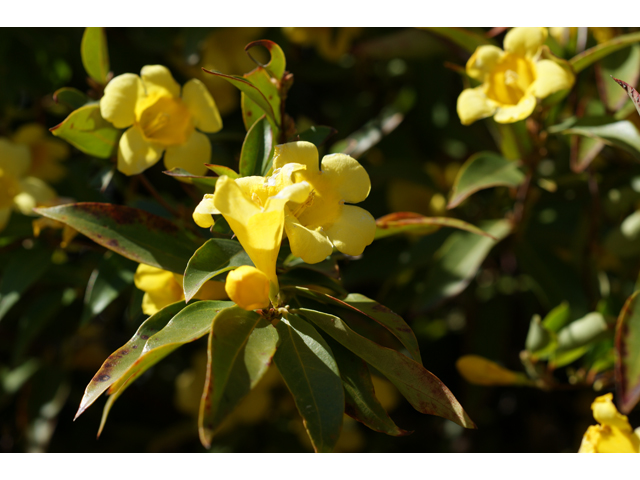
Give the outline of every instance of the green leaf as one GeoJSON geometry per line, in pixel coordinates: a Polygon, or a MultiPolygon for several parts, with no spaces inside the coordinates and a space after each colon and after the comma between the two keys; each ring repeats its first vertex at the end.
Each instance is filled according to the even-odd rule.
{"type": "Polygon", "coordinates": [[[615,375],[620,411],[624,414],[629,414],[640,400],[640,310],[638,302],[640,292],[636,291],[627,300],[617,319],[615,339],[616,360],[615,367],[615,375]]]}
{"type": "Polygon", "coordinates": [[[434,34],[444,38],[450,41],[466,50],[470,53],[474,53],[477,47],[484,45],[495,45],[495,41],[465,29],[452,27],[422,27],[426,30],[434,34]]]}
{"type": "Polygon", "coordinates": [[[14,304],[21,298],[22,294],[38,280],[47,270],[51,264],[51,251],[37,246],[32,249],[20,249],[13,253],[8,261],[2,271],[2,280],[0,283],[0,321],[14,304]]]}
{"type": "Polygon", "coordinates": [[[182,301],[168,305],[142,323],[131,339],[108,357],[87,386],[74,420],[78,418],[98,397],[117,381],[121,379],[140,357],[148,338],[165,327],[171,319],[185,307],[186,302],[182,301]]]}
{"type": "Polygon", "coordinates": [[[605,144],[601,139],[586,137],[575,135],[577,136],[572,137],[570,157],[570,164],[571,168],[574,172],[579,173],[585,170],[602,150],[605,144]]]}
{"type": "Polygon", "coordinates": [[[273,113],[274,120],[271,119],[261,103],[254,100],[255,96],[251,96],[243,91],[241,95],[241,105],[245,127],[248,131],[252,125],[264,115],[266,114],[276,138],[279,136],[281,121],[281,102],[279,89],[271,80],[271,78],[264,68],[259,67],[249,73],[243,75],[251,84],[257,88],[268,102],[273,113]]]}
{"type": "Polygon", "coordinates": [[[396,212],[383,216],[376,220],[377,229],[375,235],[375,240],[402,233],[411,233],[417,235],[428,235],[437,231],[444,227],[456,228],[467,231],[493,239],[493,237],[479,228],[469,223],[455,218],[447,217],[427,217],[411,212],[396,212]]]}
{"type": "Polygon", "coordinates": [[[418,309],[428,309],[445,299],[458,294],[467,286],[488,254],[495,244],[507,236],[511,231],[511,224],[506,220],[495,220],[481,223],[481,228],[496,240],[466,232],[456,232],[450,235],[436,253],[434,257],[435,263],[430,269],[424,283],[423,293],[418,300],[418,309]]]}
{"type": "Polygon", "coordinates": [[[103,119],[100,113],[100,109],[99,104],[90,104],[73,111],[63,122],[52,128],[50,130],[54,135],[65,140],[77,148],[84,153],[100,158],[109,158],[115,154],[117,145],[121,135],[121,131],[117,129],[110,123],[103,119]]]}
{"type": "Polygon", "coordinates": [[[125,206],[102,203],[91,203],[87,202],[44,208],[34,209],[37,213],[69,225],[99,244],[131,260],[174,272],[182,275],[190,257],[197,246],[180,228],[168,220],[145,211],[125,206]]]}
{"type": "Polygon", "coordinates": [[[589,344],[601,338],[603,334],[607,332],[607,324],[602,314],[598,312],[592,312],[581,318],[574,321],[559,331],[557,335],[557,351],[559,352],[576,349],[589,344]]]}
{"type": "Polygon", "coordinates": [[[104,28],[100,27],[87,27],[84,32],[81,43],[81,55],[83,65],[88,75],[94,80],[102,85],[106,84],[110,68],[106,37],[104,28]]]}
{"type": "Polygon", "coordinates": [[[184,290],[185,298],[187,302],[192,299],[205,282],[218,275],[242,265],[248,265],[253,266],[253,264],[239,242],[225,239],[218,239],[214,238],[209,240],[199,248],[198,248],[190,259],[184,272],[184,290]]]}
{"type": "Polygon", "coordinates": [[[207,168],[215,173],[219,176],[225,175],[233,179],[236,179],[240,177],[240,175],[232,169],[228,167],[219,165],[209,164],[204,164],[207,168]]]}
{"type": "Polygon", "coordinates": [[[138,378],[150,368],[182,345],[195,341],[209,332],[212,323],[217,314],[224,309],[234,306],[234,302],[222,301],[200,301],[183,308],[160,330],[148,338],[138,359],[126,369],[110,387],[108,393],[111,395],[105,405],[98,435],[101,433],[111,408],[119,396],[138,378]]]}
{"type": "Polygon", "coordinates": [[[137,264],[119,255],[107,252],[98,267],[92,273],[87,286],[84,299],[84,305],[80,323],[82,325],[86,323],[101,312],[129,286],[133,284],[134,275],[137,267],[137,264]]]}
{"type": "Polygon", "coordinates": [[[635,126],[630,121],[624,120],[617,121],[610,117],[584,117],[578,120],[574,117],[562,123],[549,128],[549,133],[561,133],[565,135],[579,135],[601,140],[608,145],[620,148],[631,154],[636,160],[640,160],[640,134],[635,126]]]}
{"type": "Polygon", "coordinates": [[[166,175],[177,178],[188,178],[195,185],[205,189],[212,192],[215,187],[217,181],[217,177],[207,176],[202,176],[194,175],[187,171],[179,167],[175,167],[170,170],[162,172],[166,175]]]}
{"type": "Polygon", "coordinates": [[[440,416],[456,423],[466,428],[477,428],[450,391],[438,378],[419,364],[394,350],[383,347],[359,335],[351,329],[338,317],[313,310],[299,309],[296,313],[313,322],[338,342],[378,370],[392,382],[415,409],[422,413],[440,416]]]}
{"type": "Polygon", "coordinates": [[[640,41],[640,33],[632,33],[630,34],[622,35],[603,43],[597,45],[573,57],[569,62],[576,74],[583,70],[592,64],[605,57],[629,45],[636,43],[640,41]]]}
{"type": "Polygon", "coordinates": [[[570,319],[570,308],[569,303],[565,301],[550,311],[545,317],[542,323],[544,327],[550,331],[557,333],[561,329],[567,324],[570,319]]]}
{"type": "Polygon", "coordinates": [[[480,152],[470,157],[463,165],[460,169],[453,184],[450,201],[446,207],[450,209],[456,207],[464,200],[477,191],[491,187],[500,186],[516,187],[523,183],[525,179],[525,175],[519,168],[518,162],[507,160],[498,154],[491,152],[480,152]]]}
{"type": "Polygon", "coordinates": [[[330,338],[326,340],[334,355],[339,369],[345,392],[345,413],[375,431],[394,436],[403,436],[412,433],[399,428],[389,416],[376,396],[370,373],[366,363],[334,340],[330,338]]]}
{"type": "Polygon", "coordinates": [[[264,115],[260,119],[251,126],[248,131],[244,140],[240,156],[239,167],[239,176],[251,176],[256,175],[261,176],[267,173],[271,166],[271,161],[273,154],[273,144],[270,126],[264,115]]]}
{"type": "Polygon", "coordinates": [[[92,100],[85,94],[79,90],[71,87],[64,87],[59,89],[53,94],[53,98],[55,102],[66,105],[73,110],[78,109],[86,104],[92,100]]]}
{"type": "Polygon", "coordinates": [[[258,66],[262,67],[275,79],[280,80],[284,74],[286,67],[286,59],[284,53],[279,45],[272,41],[264,39],[266,40],[259,40],[251,42],[245,47],[245,51],[249,56],[258,66]],[[259,45],[264,47],[270,52],[270,61],[266,64],[262,64],[250,55],[250,49],[259,45]]]}
{"type": "Polygon", "coordinates": [[[335,295],[342,297],[346,296],[348,292],[342,286],[338,281],[322,273],[307,267],[295,267],[282,274],[278,275],[278,279],[281,287],[305,287],[312,290],[319,290],[324,293],[328,290],[335,295]]]}
{"type": "Polygon", "coordinates": [[[306,141],[312,143],[317,147],[321,146],[331,137],[337,133],[337,130],[331,127],[325,126],[313,126],[298,135],[298,141],[306,141]]]}
{"type": "Polygon", "coordinates": [[[274,359],[279,371],[292,394],[314,448],[315,452],[331,452],[339,437],[342,425],[345,401],[340,373],[330,348],[314,327],[296,315],[288,314],[286,318],[282,318],[276,326],[280,340],[274,359]]]}
{"type": "Polygon", "coordinates": [[[531,320],[525,343],[525,348],[533,354],[535,354],[544,349],[551,342],[552,338],[550,332],[543,326],[540,315],[534,314],[531,320]]]}
{"type": "Polygon", "coordinates": [[[640,45],[636,44],[611,54],[603,59],[600,63],[596,65],[597,85],[599,87],[600,95],[608,110],[612,111],[616,111],[620,109],[627,98],[627,92],[619,87],[610,77],[624,78],[626,82],[632,85],[636,85],[640,74],[640,45]]]}
{"type": "Polygon", "coordinates": [[[213,321],[209,338],[209,351],[206,381],[200,406],[199,429],[200,439],[205,448],[209,448],[215,431],[234,408],[255,386],[268,369],[276,349],[278,335],[274,327],[254,311],[246,311],[238,307],[231,307],[220,312],[213,321]]]}

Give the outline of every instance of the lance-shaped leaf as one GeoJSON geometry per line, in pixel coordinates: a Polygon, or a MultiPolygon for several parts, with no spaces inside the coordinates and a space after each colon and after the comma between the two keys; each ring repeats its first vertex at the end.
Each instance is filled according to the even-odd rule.
{"type": "Polygon", "coordinates": [[[306,309],[299,309],[296,313],[313,322],[336,340],[355,354],[377,369],[391,381],[415,409],[422,413],[440,416],[456,423],[466,428],[476,428],[476,426],[450,391],[436,376],[414,361],[394,350],[383,347],[359,335],[351,329],[338,317],[324,313],[306,309]]]}
{"type": "Polygon", "coordinates": [[[640,115],[640,94],[634,87],[630,85],[626,82],[617,78],[613,77],[613,80],[619,84],[624,90],[627,94],[640,115]]]}
{"type": "Polygon", "coordinates": [[[444,38],[465,49],[470,53],[474,53],[477,47],[484,45],[495,45],[495,41],[483,36],[462,28],[452,27],[422,27],[426,30],[434,34],[444,38]]]}
{"type": "MultiPolygon", "coordinates": [[[[278,135],[281,123],[281,102],[279,89],[277,85],[273,83],[271,77],[264,68],[260,67],[243,76],[260,91],[269,104],[274,114],[275,122],[271,123],[273,131],[278,135]]],[[[262,116],[266,113],[261,105],[255,101],[243,91],[241,97],[241,105],[243,116],[244,125],[247,130],[262,116]]]]}
{"type": "Polygon", "coordinates": [[[119,139],[121,135],[121,131],[117,129],[110,123],[101,117],[99,104],[96,103],[83,106],[72,112],[63,122],[52,128],[50,130],[54,135],[65,140],[86,154],[101,158],[109,158],[115,154],[119,139]]]}
{"type": "Polygon", "coordinates": [[[394,436],[404,436],[413,432],[401,429],[393,422],[376,396],[374,387],[369,370],[366,363],[330,337],[327,337],[327,341],[334,355],[339,368],[345,394],[345,413],[375,431],[394,436]]]}
{"type": "Polygon", "coordinates": [[[300,286],[313,290],[324,292],[328,291],[340,297],[346,296],[348,293],[340,283],[335,279],[323,273],[313,269],[304,267],[293,268],[278,276],[279,282],[281,287],[294,288],[300,286]]]}
{"type": "Polygon", "coordinates": [[[121,379],[132,365],[138,360],[149,337],[153,335],[165,327],[171,319],[185,307],[185,302],[181,301],[165,307],[149,318],[141,325],[129,341],[109,356],[87,386],[74,420],[78,418],[101,394],[117,381],[121,379]]]}
{"type": "Polygon", "coordinates": [[[422,364],[418,343],[414,333],[406,322],[398,315],[385,306],[378,303],[360,294],[349,294],[343,301],[328,295],[299,287],[295,290],[298,293],[320,301],[324,303],[329,303],[338,306],[339,308],[352,310],[378,323],[394,335],[402,344],[416,362],[422,364]]]}
{"type": "Polygon", "coordinates": [[[226,239],[214,239],[209,240],[199,248],[195,252],[188,262],[184,275],[184,290],[185,298],[188,302],[196,294],[203,284],[215,276],[243,265],[254,265],[242,247],[239,242],[226,239]]]}
{"type": "Polygon", "coordinates": [[[615,77],[623,78],[633,85],[637,84],[640,73],[640,45],[636,44],[616,52],[606,57],[596,65],[596,76],[597,84],[600,96],[607,107],[608,111],[616,111],[620,109],[624,103],[629,92],[625,89],[620,89],[610,78],[615,77]]]}
{"type": "Polygon", "coordinates": [[[240,176],[251,176],[255,175],[260,176],[265,175],[271,167],[271,161],[273,154],[273,144],[270,124],[264,115],[249,128],[244,141],[240,155],[239,168],[240,176]]]}
{"type": "Polygon", "coordinates": [[[616,326],[615,343],[616,356],[615,369],[615,374],[620,410],[623,414],[628,414],[636,405],[640,399],[640,314],[639,291],[629,297],[620,313],[616,326]]]}
{"type": "Polygon", "coordinates": [[[219,176],[225,175],[233,179],[239,178],[241,176],[232,169],[228,167],[219,165],[211,164],[204,164],[207,168],[215,173],[219,176]]]}
{"type": "Polygon", "coordinates": [[[457,175],[452,189],[451,198],[447,206],[450,209],[455,207],[472,194],[480,190],[497,186],[518,187],[525,179],[525,175],[519,168],[519,163],[508,160],[498,154],[491,152],[481,152],[470,157],[461,168],[457,175]]]}
{"type": "Polygon", "coordinates": [[[417,213],[407,212],[395,212],[376,219],[376,227],[375,240],[402,233],[410,233],[418,235],[427,235],[435,232],[439,230],[443,227],[449,227],[467,231],[477,234],[493,238],[490,234],[471,224],[455,218],[447,217],[426,217],[417,213]]]}
{"type": "Polygon", "coordinates": [[[183,179],[199,188],[199,189],[205,193],[210,193],[214,191],[218,177],[194,175],[184,169],[177,167],[175,167],[170,170],[162,172],[166,175],[179,179],[183,179]]]}
{"type": "Polygon", "coordinates": [[[107,83],[107,79],[110,69],[106,35],[103,27],[86,27],[81,42],[81,56],[83,65],[88,75],[98,83],[103,85],[107,83]]]}
{"type": "Polygon", "coordinates": [[[580,53],[572,58],[569,62],[576,74],[583,70],[592,64],[614,52],[640,41],[640,33],[635,33],[622,35],[597,45],[580,53]]]}
{"type": "Polygon", "coordinates": [[[262,67],[275,79],[280,80],[285,72],[286,66],[286,59],[284,53],[279,45],[272,41],[264,39],[251,42],[245,47],[245,51],[249,56],[258,66],[262,67]],[[270,52],[270,61],[266,64],[262,64],[259,62],[251,55],[250,50],[254,47],[259,45],[264,47],[270,52]]]}
{"type": "Polygon", "coordinates": [[[115,402],[134,381],[150,368],[182,345],[192,342],[200,338],[210,331],[211,325],[218,313],[227,308],[234,306],[234,302],[224,301],[201,301],[184,307],[161,329],[148,338],[139,356],[111,385],[108,392],[110,396],[105,405],[99,429],[98,436],[101,434],[110,410],[115,402]]]}
{"type": "Polygon", "coordinates": [[[292,394],[314,448],[315,452],[331,452],[340,436],[345,405],[343,388],[340,374],[330,347],[312,325],[295,315],[290,314],[280,320],[276,326],[280,340],[274,359],[277,366],[288,388],[292,394]]]}
{"type": "Polygon", "coordinates": [[[219,312],[212,325],[209,340],[207,374],[200,407],[199,424],[199,434],[202,443],[206,448],[210,447],[213,434],[227,416],[236,406],[255,386],[269,368],[278,340],[276,329],[255,312],[243,310],[238,307],[232,307],[219,312]]]}
{"type": "Polygon", "coordinates": [[[102,203],[78,203],[47,208],[34,209],[39,214],[67,224],[99,244],[134,261],[177,273],[183,274],[188,261],[197,246],[180,228],[168,220],[145,211],[125,206],[102,203]]]}
{"type": "Polygon", "coordinates": [[[70,87],[64,87],[59,89],[53,94],[53,98],[56,103],[64,104],[73,110],[77,109],[83,106],[92,100],[84,93],[77,89],[70,87]]]}

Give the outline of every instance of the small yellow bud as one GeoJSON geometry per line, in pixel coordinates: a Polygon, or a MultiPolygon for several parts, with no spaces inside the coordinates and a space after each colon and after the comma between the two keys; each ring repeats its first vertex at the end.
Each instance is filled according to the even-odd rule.
{"type": "Polygon", "coordinates": [[[491,361],[483,357],[475,355],[465,355],[456,361],[456,367],[460,374],[469,382],[473,384],[489,386],[492,385],[508,385],[522,383],[520,376],[517,372],[510,371],[491,361]]]}
{"type": "Polygon", "coordinates": [[[244,265],[229,272],[225,285],[225,289],[230,299],[234,302],[241,308],[249,311],[268,307],[270,303],[269,296],[269,281],[266,275],[262,272],[254,267],[244,265]]]}

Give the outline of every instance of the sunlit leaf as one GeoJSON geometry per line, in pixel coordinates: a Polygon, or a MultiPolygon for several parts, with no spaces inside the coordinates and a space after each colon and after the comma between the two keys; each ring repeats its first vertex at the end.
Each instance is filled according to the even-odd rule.
{"type": "Polygon", "coordinates": [[[599,60],[629,45],[636,43],[640,41],[640,34],[638,32],[619,36],[608,41],[597,45],[580,53],[569,60],[570,63],[575,73],[578,73],[599,60]]]}
{"type": "MultiPolygon", "coordinates": [[[[244,76],[248,81],[260,91],[269,104],[273,112],[274,120],[271,124],[273,131],[278,135],[281,123],[281,101],[278,86],[274,83],[266,70],[261,67],[259,67],[244,76]]],[[[254,100],[255,96],[251,96],[243,90],[241,101],[244,125],[247,130],[266,113],[262,105],[254,100]]],[[[272,119],[267,115],[268,120],[272,119]]]]}
{"type": "Polygon", "coordinates": [[[225,175],[233,179],[239,178],[241,176],[232,169],[228,167],[220,165],[208,164],[204,164],[207,168],[215,173],[219,176],[225,175]]]}
{"type": "Polygon", "coordinates": [[[316,452],[331,452],[339,438],[344,412],[344,392],[338,368],[330,348],[314,327],[296,315],[290,314],[280,320],[276,326],[280,340],[274,359],[279,371],[292,394],[314,448],[316,452]]]}
{"type": "Polygon", "coordinates": [[[376,228],[375,240],[402,233],[411,233],[417,235],[427,235],[433,233],[443,227],[456,228],[492,238],[488,233],[471,224],[459,219],[448,217],[426,217],[422,215],[410,212],[395,212],[376,219],[376,228]]]}
{"type": "Polygon", "coordinates": [[[263,39],[251,42],[245,48],[245,50],[255,63],[264,68],[275,79],[280,80],[285,72],[286,66],[286,59],[284,53],[279,45],[272,41],[263,39]],[[270,52],[270,61],[266,64],[262,64],[252,57],[250,51],[252,48],[259,45],[264,47],[270,52]]]}
{"type": "Polygon", "coordinates": [[[110,69],[106,35],[103,27],[87,27],[84,32],[81,44],[81,56],[83,65],[88,75],[98,83],[103,85],[107,83],[107,79],[110,69]]]}
{"type": "Polygon", "coordinates": [[[615,374],[619,405],[622,413],[629,414],[640,400],[640,323],[639,292],[637,291],[628,298],[617,320],[615,339],[616,361],[615,374]]]}
{"type": "Polygon", "coordinates": [[[270,126],[264,115],[250,127],[246,135],[241,151],[239,165],[239,176],[265,175],[271,167],[271,159],[273,155],[273,144],[270,126]]]}

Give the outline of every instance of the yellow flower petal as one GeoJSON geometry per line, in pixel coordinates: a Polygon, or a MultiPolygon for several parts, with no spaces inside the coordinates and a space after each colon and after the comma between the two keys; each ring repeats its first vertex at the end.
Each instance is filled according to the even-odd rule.
{"type": "Polygon", "coordinates": [[[142,303],[142,311],[147,315],[153,315],[166,306],[172,303],[179,301],[184,298],[183,292],[180,284],[176,281],[172,272],[167,271],[141,263],[138,267],[134,276],[134,282],[137,288],[145,292],[142,303]]]}
{"type": "Polygon", "coordinates": [[[600,425],[590,426],[584,436],[578,453],[640,453],[640,437],[634,432],[633,432],[626,416],[619,413],[612,401],[613,395],[610,393],[599,397],[593,402],[591,407],[593,411],[594,418],[598,421],[600,425]]]}
{"type": "Polygon", "coordinates": [[[305,262],[309,264],[319,263],[332,253],[333,246],[325,234],[321,232],[321,228],[314,230],[309,229],[300,224],[296,217],[290,213],[285,214],[285,230],[290,242],[290,247],[293,255],[300,257],[305,262]]]}
{"type": "Polygon", "coordinates": [[[536,62],[537,78],[530,87],[532,94],[539,98],[544,98],[556,92],[563,90],[570,89],[573,85],[575,78],[572,72],[558,63],[551,60],[544,59],[536,62]]]}
{"type": "Polygon", "coordinates": [[[466,71],[469,76],[482,82],[484,81],[485,75],[490,73],[495,67],[497,63],[501,60],[504,55],[504,51],[498,47],[490,45],[484,45],[477,48],[466,64],[466,71]]]}
{"type": "Polygon", "coordinates": [[[610,393],[599,397],[592,404],[593,415],[596,421],[601,424],[615,427],[622,431],[630,433],[632,429],[628,421],[628,417],[619,413],[613,403],[613,394],[610,393]]]}
{"type": "Polygon", "coordinates": [[[30,153],[28,147],[24,145],[15,144],[4,138],[0,138],[0,168],[4,173],[4,174],[12,176],[17,179],[25,175],[31,164],[30,153]]]}
{"type": "Polygon", "coordinates": [[[463,125],[469,125],[477,120],[488,117],[494,114],[498,105],[486,96],[483,85],[475,88],[463,90],[457,100],[457,113],[463,125]]]}
{"type": "Polygon", "coordinates": [[[313,143],[301,141],[277,145],[274,150],[273,166],[274,170],[280,168],[289,163],[295,163],[305,165],[308,174],[312,174],[319,171],[319,158],[317,149],[313,143]]]}
{"type": "Polygon", "coordinates": [[[207,167],[203,164],[211,162],[211,145],[207,136],[195,130],[185,144],[178,145],[167,147],[164,159],[164,164],[167,169],[170,169],[178,167],[188,171],[194,175],[204,175],[207,171],[207,167]]]}
{"type": "Polygon", "coordinates": [[[9,221],[11,213],[11,209],[9,208],[0,208],[0,231],[4,229],[9,221]]]}
{"type": "Polygon", "coordinates": [[[342,201],[349,203],[358,203],[364,201],[370,192],[371,186],[369,175],[359,162],[348,155],[342,154],[331,154],[323,157],[321,165],[322,176],[325,177],[326,182],[331,184],[334,189],[338,191],[342,201]]]}
{"type": "Polygon", "coordinates": [[[340,252],[353,256],[362,254],[366,246],[372,243],[375,235],[376,227],[375,219],[369,212],[359,207],[350,205],[344,205],[341,214],[335,223],[325,230],[326,234],[336,248],[340,252]]]}
{"type": "Polygon", "coordinates": [[[154,95],[175,97],[180,97],[180,85],[175,81],[167,67],[160,65],[146,65],[141,70],[141,76],[147,95],[154,95]]]}
{"type": "Polygon", "coordinates": [[[495,385],[510,385],[519,383],[519,378],[517,373],[507,369],[490,360],[478,355],[465,355],[456,360],[456,367],[460,374],[469,382],[478,385],[484,385],[488,386],[495,385]]]}
{"type": "Polygon", "coordinates": [[[104,95],[100,101],[100,111],[103,118],[110,122],[117,128],[125,128],[132,125],[135,120],[135,107],[140,97],[144,95],[143,85],[140,79],[137,75],[130,73],[125,73],[114,78],[105,86],[104,95]]]}
{"type": "Polygon", "coordinates": [[[25,215],[33,215],[33,208],[44,203],[52,200],[57,196],[56,192],[43,181],[35,177],[27,177],[19,181],[21,192],[15,196],[13,201],[16,209],[25,215]]]}
{"type": "Polygon", "coordinates": [[[523,56],[531,57],[535,56],[539,49],[544,43],[547,37],[547,29],[544,27],[517,27],[510,29],[505,36],[504,43],[504,47],[505,51],[517,54],[523,56]]]}
{"type": "Polygon", "coordinates": [[[494,116],[494,120],[499,123],[512,123],[526,118],[532,113],[536,106],[536,99],[534,95],[528,94],[521,99],[517,105],[504,105],[498,107],[494,116]]]}
{"type": "Polygon", "coordinates": [[[263,272],[254,267],[243,265],[234,270],[230,271],[227,277],[225,285],[225,289],[230,299],[238,305],[241,309],[250,310],[261,309],[269,307],[270,303],[269,296],[269,280],[263,272]]]}
{"type": "Polygon", "coordinates": [[[209,92],[201,81],[197,79],[192,79],[183,86],[182,100],[194,118],[195,127],[207,133],[213,133],[219,131],[222,127],[222,121],[218,109],[214,100],[209,92]]]}
{"type": "Polygon", "coordinates": [[[162,154],[163,147],[159,145],[150,143],[145,139],[141,131],[137,126],[133,126],[124,132],[119,143],[117,169],[126,175],[133,175],[138,174],[157,163],[162,154]]]}
{"type": "Polygon", "coordinates": [[[194,298],[204,300],[219,300],[228,298],[225,288],[225,283],[217,281],[206,281],[202,286],[195,295],[194,298]]]}
{"type": "Polygon", "coordinates": [[[214,196],[211,194],[206,194],[194,211],[193,216],[195,223],[199,226],[203,228],[209,228],[214,225],[214,221],[211,216],[213,214],[221,214],[214,205],[213,198],[214,196]]]}

